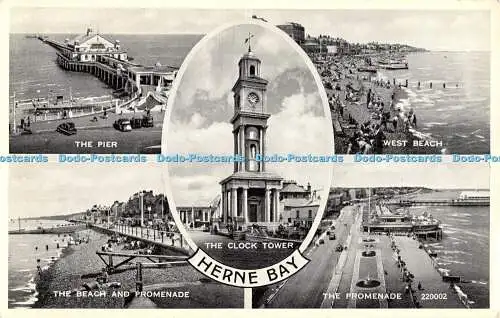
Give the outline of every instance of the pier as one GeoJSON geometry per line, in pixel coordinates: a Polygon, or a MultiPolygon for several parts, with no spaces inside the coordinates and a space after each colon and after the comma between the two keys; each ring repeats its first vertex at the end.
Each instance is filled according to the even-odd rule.
{"type": "Polygon", "coordinates": [[[403,199],[405,200],[394,201],[387,203],[391,205],[408,206],[489,206],[490,204],[489,200],[487,201],[471,201],[458,199],[444,200],[430,200],[432,199],[424,200],[419,200],[403,199]]]}
{"type": "Polygon", "coordinates": [[[120,41],[116,40],[113,42],[98,33],[94,33],[90,27],[85,34],[78,36],[71,40],[67,39],[63,42],[56,41],[45,36],[38,36],[39,40],[55,49],[57,56],[57,62],[60,67],[66,70],[76,72],[83,72],[91,74],[98,78],[110,87],[116,90],[121,90],[130,96],[136,95],[145,95],[149,90],[164,91],[170,89],[172,83],[177,73],[178,68],[173,66],[163,66],[159,63],[153,66],[145,66],[132,62],[125,51],[121,48],[120,41]]]}

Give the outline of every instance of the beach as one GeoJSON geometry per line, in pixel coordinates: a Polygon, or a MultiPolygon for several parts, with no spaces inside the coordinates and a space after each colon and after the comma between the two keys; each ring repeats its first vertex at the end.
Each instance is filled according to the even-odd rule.
{"type": "Polygon", "coordinates": [[[335,152],[342,154],[364,153],[389,154],[407,153],[422,154],[477,153],[489,153],[489,85],[488,81],[489,71],[481,53],[469,53],[461,52],[451,53],[428,52],[408,55],[410,64],[407,70],[381,70],[371,66],[368,56],[360,56],[324,57],[311,55],[321,76],[326,89],[331,111],[335,136],[335,152]],[[463,72],[469,74],[465,78],[463,72]]]}
{"type": "MultiPolygon", "coordinates": [[[[98,292],[105,296],[98,296],[84,293],[61,296],[65,292],[80,289],[85,284],[94,284],[97,277],[102,276],[102,270],[105,265],[96,254],[103,244],[108,242],[109,236],[92,230],[86,230],[78,233],[78,236],[88,239],[88,243],[83,243],[69,246],[63,249],[60,257],[34,278],[38,300],[33,304],[33,308],[120,308],[137,306],[138,302],[148,308],[211,308],[230,308],[243,306],[243,293],[240,289],[215,283],[207,279],[190,266],[180,266],[165,268],[148,268],[143,270],[143,277],[144,291],[155,291],[159,293],[147,294],[135,301],[129,297],[123,297],[122,293],[135,290],[136,276],[135,270],[119,270],[109,275],[108,283],[118,282],[120,287],[99,288],[98,292]],[[117,296],[113,296],[114,291],[117,296]]],[[[122,244],[116,244],[113,250],[117,252],[122,250],[122,244]]]]}

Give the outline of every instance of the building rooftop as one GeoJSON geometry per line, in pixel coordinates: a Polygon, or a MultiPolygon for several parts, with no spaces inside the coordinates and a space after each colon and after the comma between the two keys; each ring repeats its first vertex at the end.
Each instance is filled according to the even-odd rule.
{"type": "Polygon", "coordinates": [[[277,27],[290,26],[298,27],[302,28],[304,27],[300,24],[295,22],[288,22],[278,25],[277,26],[277,27]]]}
{"type": "Polygon", "coordinates": [[[295,208],[299,207],[318,206],[319,206],[319,200],[315,199],[294,198],[293,198],[289,198],[281,200],[281,203],[286,207],[295,207],[295,208]]]}
{"type": "Polygon", "coordinates": [[[288,192],[295,192],[295,193],[299,192],[304,193],[304,192],[308,192],[308,190],[304,188],[305,187],[299,185],[295,182],[289,182],[285,183],[284,181],[284,186],[282,190],[281,189],[281,193],[288,192]]]}
{"type": "Polygon", "coordinates": [[[168,73],[179,70],[177,69],[179,68],[175,67],[166,65],[165,66],[161,65],[157,65],[153,66],[133,66],[128,69],[136,73],[143,72],[151,72],[164,73],[168,73]]]}
{"type": "Polygon", "coordinates": [[[71,39],[70,42],[72,44],[76,42],[74,41],[78,41],[80,45],[81,44],[84,43],[92,38],[97,36],[108,42],[112,43],[114,42],[110,39],[97,33],[87,32],[89,33],[78,35],[71,39]]]}
{"type": "Polygon", "coordinates": [[[463,191],[460,193],[460,197],[488,197],[489,199],[490,195],[490,192],[485,190],[481,190],[479,191],[463,191]]]}
{"type": "Polygon", "coordinates": [[[241,178],[244,179],[263,180],[267,180],[280,181],[284,178],[274,173],[270,172],[255,172],[243,171],[239,171],[235,173],[234,173],[226,178],[220,182],[221,184],[226,182],[227,181],[233,179],[237,179],[241,178]]]}

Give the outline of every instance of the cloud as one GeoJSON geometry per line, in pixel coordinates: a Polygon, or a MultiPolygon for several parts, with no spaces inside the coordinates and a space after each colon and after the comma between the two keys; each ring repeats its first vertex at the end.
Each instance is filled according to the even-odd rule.
{"type": "MultiPolygon", "coordinates": [[[[322,115],[318,115],[318,109],[322,110],[323,107],[318,93],[314,93],[305,95],[300,93],[291,96],[285,97],[282,104],[282,111],[272,116],[269,121],[268,136],[268,153],[304,155],[323,155],[333,153],[333,139],[331,131],[331,121],[326,117],[322,115]]],[[[329,170],[328,164],[300,163],[271,163],[267,167],[288,178],[292,178],[303,184],[310,182],[316,186],[325,185],[325,172],[329,170]]]]}
{"type": "Polygon", "coordinates": [[[164,166],[157,164],[140,165],[134,164],[101,164],[91,165],[87,164],[65,165],[53,163],[42,166],[9,166],[9,217],[29,217],[47,215],[61,215],[84,211],[95,204],[110,205],[116,200],[125,201],[133,194],[141,190],[152,190],[156,193],[162,193],[164,188],[163,172],[164,166]]]}

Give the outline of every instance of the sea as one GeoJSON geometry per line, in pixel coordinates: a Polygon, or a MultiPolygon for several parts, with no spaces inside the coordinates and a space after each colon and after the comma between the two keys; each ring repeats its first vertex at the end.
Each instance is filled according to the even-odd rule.
{"type": "MultiPolygon", "coordinates": [[[[428,212],[435,218],[440,220],[443,231],[443,240],[428,244],[439,254],[437,259],[440,270],[447,272],[451,275],[458,275],[470,282],[460,284],[461,289],[467,294],[469,299],[475,302],[473,308],[489,308],[490,280],[489,282],[490,262],[490,218],[489,207],[479,206],[458,207],[452,206],[426,206],[422,207],[411,207],[410,212],[420,216],[423,212],[428,212]]],[[[445,190],[436,192],[417,195],[414,199],[452,199],[457,198],[461,190],[445,190]]]]}
{"type": "Polygon", "coordinates": [[[400,102],[400,106],[408,112],[412,107],[417,117],[417,131],[433,140],[442,141],[445,154],[479,154],[490,153],[490,52],[425,52],[423,53],[412,53],[407,56],[409,70],[385,70],[379,71],[379,76],[392,82],[394,78],[398,82],[404,84],[408,79],[408,86],[406,90],[408,97],[400,102]]]}
{"type": "MultiPolygon", "coordinates": [[[[38,299],[38,294],[36,290],[36,284],[38,259],[41,260],[39,264],[42,270],[46,270],[50,265],[61,257],[69,239],[68,234],[26,234],[28,235],[9,234],[8,279],[8,304],[9,308],[31,308],[38,299]]],[[[34,229],[38,227],[50,227],[61,224],[69,224],[63,220],[20,220],[20,227],[26,229],[34,229]]],[[[19,221],[14,219],[9,221],[9,230],[17,230],[19,227],[19,221]]]]}

